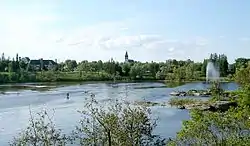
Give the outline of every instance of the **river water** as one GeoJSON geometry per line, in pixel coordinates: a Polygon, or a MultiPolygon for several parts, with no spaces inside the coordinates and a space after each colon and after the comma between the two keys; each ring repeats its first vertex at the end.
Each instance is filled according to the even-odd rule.
{"type": "MultiPolygon", "coordinates": [[[[61,85],[46,91],[37,91],[25,89],[26,90],[14,90],[6,91],[5,94],[0,94],[0,145],[3,146],[8,145],[9,141],[28,125],[28,121],[30,117],[29,108],[34,114],[44,108],[48,111],[50,115],[53,115],[53,119],[58,128],[62,129],[63,133],[70,133],[78,123],[80,116],[77,110],[84,108],[84,99],[90,97],[89,94],[84,93],[85,91],[89,91],[89,93],[94,93],[97,100],[103,102],[110,98],[118,98],[135,101],[145,100],[155,102],[166,102],[171,98],[169,94],[170,92],[178,90],[185,91],[192,89],[206,89],[209,85],[200,82],[192,83],[188,83],[184,85],[172,88],[168,88],[162,83],[155,83],[150,82],[146,83],[120,83],[116,84],[98,83],[90,83],[69,85],[61,86],[61,85]],[[66,93],[70,93],[70,100],[66,100],[66,93]]],[[[158,118],[157,126],[154,133],[166,138],[171,137],[175,137],[176,134],[180,129],[182,125],[182,121],[189,119],[189,114],[187,110],[181,110],[168,106],[165,107],[155,106],[151,108],[154,116],[158,118]]],[[[222,86],[225,90],[234,90],[239,87],[234,83],[223,83],[222,86]]]]}

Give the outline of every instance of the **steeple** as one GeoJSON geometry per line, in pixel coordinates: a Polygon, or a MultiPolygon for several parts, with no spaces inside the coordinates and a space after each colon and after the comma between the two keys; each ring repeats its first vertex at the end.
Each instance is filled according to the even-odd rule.
{"type": "Polygon", "coordinates": [[[126,50],[125,57],[125,62],[129,61],[128,60],[128,54],[126,50]]]}
{"type": "Polygon", "coordinates": [[[126,50],[125,57],[128,57],[128,54],[126,50]]]}

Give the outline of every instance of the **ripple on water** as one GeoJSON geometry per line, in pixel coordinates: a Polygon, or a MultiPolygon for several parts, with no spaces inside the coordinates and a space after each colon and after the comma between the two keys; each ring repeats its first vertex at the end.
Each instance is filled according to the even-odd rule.
{"type": "MultiPolygon", "coordinates": [[[[124,83],[116,84],[115,89],[112,84],[98,83],[95,84],[86,84],[60,87],[51,89],[50,91],[44,91],[42,92],[26,90],[20,91],[20,95],[12,94],[0,95],[0,145],[7,145],[7,142],[11,140],[21,129],[27,126],[29,117],[29,104],[31,107],[32,111],[37,112],[42,109],[46,108],[52,111],[55,111],[54,118],[56,125],[66,133],[70,133],[74,128],[74,126],[78,123],[80,116],[76,111],[84,109],[85,99],[90,97],[90,93],[94,93],[97,100],[104,103],[110,99],[118,98],[133,101],[140,100],[144,100],[155,102],[167,102],[170,98],[169,93],[176,89],[187,90],[196,88],[201,89],[207,88],[207,86],[201,83],[190,83],[174,88],[163,88],[164,84],[160,83],[124,83]],[[66,93],[70,92],[70,100],[66,100],[66,93]],[[84,92],[88,90],[88,94],[84,92]]],[[[152,108],[153,116],[159,117],[158,124],[154,132],[164,137],[175,137],[176,132],[180,130],[183,120],[189,119],[188,111],[167,107],[156,106],[152,108]]],[[[234,90],[233,89],[238,86],[232,83],[228,84],[222,84],[225,88],[234,90]]]]}

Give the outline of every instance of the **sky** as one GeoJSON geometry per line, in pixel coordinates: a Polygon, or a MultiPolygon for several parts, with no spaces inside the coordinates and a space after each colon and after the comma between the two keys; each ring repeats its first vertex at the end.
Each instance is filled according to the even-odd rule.
{"type": "Polygon", "coordinates": [[[34,60],[39,58],[63,61],[67,59],[74,59],[78,61],[87,60],[102,60],[106,61],[112,58],[117,61],[124,61],[125,51],[128,51],[129,58],[139,61],[164,61],[168,59],[174,59],[183,60],[190,59],[196,61],[201,61],[212,53],[222,53],[226,54],[230,62],[234,61],[237,57],[250,57],[250,0],[141,0],[35,0],[2,0],[0,3],[0,52],[4,52],[6,56],[14,57],[17,53],[23,57],[27,56],[34,60]]]}

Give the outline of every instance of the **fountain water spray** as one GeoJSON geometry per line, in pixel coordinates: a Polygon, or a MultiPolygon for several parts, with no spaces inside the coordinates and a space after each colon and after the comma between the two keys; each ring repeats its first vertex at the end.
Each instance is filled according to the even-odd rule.
{"type": "Polygon", "coordinates": [[[215,66],[213,62],[208,62],[206,69],[206,81],[209,82],[210,81],[215,82],[219,81],[220,75],[218,68],[215,66]]]}

